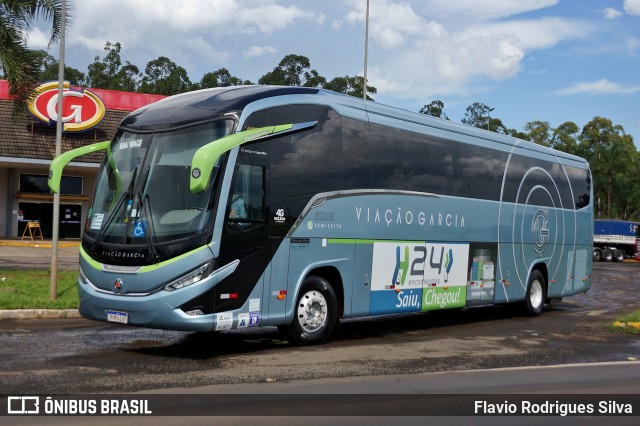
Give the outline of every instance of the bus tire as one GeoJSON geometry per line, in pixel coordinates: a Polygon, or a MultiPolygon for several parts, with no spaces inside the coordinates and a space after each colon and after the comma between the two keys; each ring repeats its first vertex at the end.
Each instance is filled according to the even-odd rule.
{"type": "Polygon", "coordinates": [[[605,248],[603,252],[603,259],[607,262],[612,262],[613,260],[613,252],[611,249],[607,248],[605,248]]]}
{"type": "Polygon", "coordinates": [[[613,254],[614,258],[614,261],[619,262],[623,262],[624,260],[625,255],[623,250],[616,249],[613,254]]]}
{"type": "Polygon", "coordinates": [[[525,299],[523,303],[524,307],[524,313],[528,316],[536,316],[540,315],[543,309],[546,297],[546,283],[543,275],[539,270],[534,270],[529,277],[525,299]]]}
{"type": "Polygon", "coordinates": [[[594,262],[598,262],[602,260],[602,250],[599,248],[594,248],[593,253],[593,260],[594,262]]]}
{"type": "Polygon", "coordinates": [[[335,292],[327,280],[319,276],[307,276],[303,282],[297,300],[292,323],[288,325],[284,331],[291,342],[300,345],[316,345],[326,342],[332,335],[338,320],[337,308],[338,304],[335,292]]]}

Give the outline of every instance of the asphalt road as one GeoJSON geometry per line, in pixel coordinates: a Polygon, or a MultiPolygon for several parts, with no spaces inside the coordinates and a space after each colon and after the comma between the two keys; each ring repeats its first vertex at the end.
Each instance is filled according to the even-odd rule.
{"type": "MultiPolygon", "coordinates": [[[[0,241],[0,269],[21,269],[25,268],[36,269],[50,269],[52,262],[52,250],[50,241],[37,242],[13,240],[11,241],[0,241]]],[[[78,269],[79,260],[79,242],[64,242],[59,244],[58,253],[58,270],[65,270],[78,269]]]]}
{"type": "Polygon", "coordinates": [[[235,384],[278,383],[301,380],[416,374],[495,368],[636,360],[640,358],[640,339],[635,335],[609,331],[608,326],[619,313],[640,308],[640,263],[599,264],[594,268],[592,289],[586,294],[574,296],[550,307],[538,318],[523,317],[504,307],[477,308],[456,312],[440,312],[344,321],[341,335],[324,346],[296,348],[280,338],[275,327],[249,332],[233,331],[216,334],[203,334],[134,328],[75,319],[57,320],[0,320],[0,380],[4,393],[36,393],[137,392],[159,389],[235,384]]]}

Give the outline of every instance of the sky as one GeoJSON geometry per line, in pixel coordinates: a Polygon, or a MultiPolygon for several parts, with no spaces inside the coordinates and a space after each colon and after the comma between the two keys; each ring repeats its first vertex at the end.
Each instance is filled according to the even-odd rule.
{"type": "MultiPolygon", "coordinates": [[[[377,87],[376,102],[416,112],[434,100],[442,100],[445,114],[453,121],[460,122],[467,107],[477,101],[494,108],[491,117],[500,118],[507,127],[522,131],[527,121],[548,121],[553,128],[571,120],[581,128],[596,116],[607,118],[633,136],[636,146],[640,146],[640,0],[370,0],[367,74],[370,85],[377,87]]],[[[96,56],[104,57],[106,41],[122,43],[121,57],[143,70],[150,60],[164,55],[187,70],[191,82],[198,82],[205,73],[225,68],[234,76],[256,82],[290,53],[310,58],[311,67],[328,80],[340,76],[363,75],[364,63],[366,0],[70,0],[72,18],[65,43],[65,64],[85,72],[96,56]]],[[[41,24],[29,33],[29,47],[46,49],[49,35],[41,24]]],[[[55,46],[48,52],[57,58],[60,50],[55,46]]]]}

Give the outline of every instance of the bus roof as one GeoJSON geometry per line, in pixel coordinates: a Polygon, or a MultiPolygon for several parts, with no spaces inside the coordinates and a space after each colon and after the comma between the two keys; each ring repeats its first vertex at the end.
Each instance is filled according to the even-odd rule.
{"type": "Polygon", "coordinates": [[[233,111],[241,111],[247,104],[260,99],[277,96],[296,94],[316,94],[320,90],[315,88],[287,86],[267,86],[255,85],[253,86],[234,86],[221,88],[205,89],[172,96],[141,108],[128,115],[121,123],[119,127],[140,132],[163,131],[210,120],[217,118],[222,114],[233,111]]]}
{"type": "MultiPolygon", "coordinates": [[[[365,102],[359,98],[316,88],[289,86],[248,85],[198,90],[169,97],[141,108],[128,115],[120,124],[121,128],[138,132],[149,132],[164,131],[215,119],[226,113],[240,111],[253,102],[281,97],[283,104],[294,102],[290,95],[308,95],[300,98],[300,103],[315,103],[338,107],[340,113],[351,111],[360,111],[354,117],[365,111],[370,122],[427,134],[446,140],[482,145],[493,146],[501,145],[507,150],[516,145],[520,148],[537,153],[555,156],[582,163],[587,163],[582,158],[528,141],[450,121],[373,102],[365,102]]],[[[276,101],[268,104],[280,104],[276,101]]]]}

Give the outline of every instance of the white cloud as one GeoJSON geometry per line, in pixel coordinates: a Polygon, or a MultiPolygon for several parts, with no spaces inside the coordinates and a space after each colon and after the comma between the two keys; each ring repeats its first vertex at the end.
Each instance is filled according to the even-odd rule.
{"type": "Polygon", "coordinates": [[[590,95],[613,94],[632,94],[640,92],[640,86],[624,86],[618,83],[609,81],[608,79],[602,79],[590,82],[580,82],[568,87],[555,92],[556,95],[563,95],[586,94],[590,95]]]}
{"type": "Polygon", "coordinates": [[[467,26],[471,22],[492,21],[550,7],[558,3],[560,0],[493,0],[489,2],[485,1],[469,0],[427,0],[423,2],[423,11],[434,19],[445,22],[452,28],[467,26]]]}
{"type": "Polygon", "coordinates": [[[187,53],[185,60],[190,57],[193,58],[205,58],[206,62],[219,63],[227,61],[230,55],[226,52],[213,48],[210,43],[199,35],[198,37],[192,37],[184,39],[184,49],[187,53]]]}
{"type": "MultiPolygon", "coordinates": [[[[490,2],[479,2],[475,0],[429,0],[411,5],[390,0],[370,0],[370,40],[377,63],[384,63],[386,67],[372,68],[369,75],[370,83],[378,88],[379,93],[406,98],[432,96],[438,94],[466,93],[471,83],[486,79],[497,81],[515,77],[523,68],[523,61],[527,54],[538,49],[548,49],[566,40],[584,37],[591,30],[584,24],[574,20],[551,17],[509,20],[504,18],[553,6],[559,0],[497,0],[490,2]]],[[[365,20],[365,1],[348,0],[351,10],[345,14],[344,22],[361,26],[365,20]]]]}
{"type": "Polygon", "coordinates": [[[630,55],[635,55],[636,53],[640,48],[640,39],[634,37],[630,37],[630,38],[626,40],[625,46],[627,51],[630,55]]]}
{"type": "Polygon", "coordinates": [[[603,12],[606,19],[615,19],[623,15],[623,12],[613,8],[609,7],[605,8],[603,12]]]}
{"type": "Polygon", "coordinates": [[[623,7],[626,12],[630,15],[640,16],[640,0],[626,0],[624,1],[624,5],[623,7]]]}
{"type": "Polygon", "coordinates": [[[34,49],[40,49],[47,50],[49,42],[51,35],[44,32],[38,28],[32,28],[27,34],[27,44],[29,48],[34,49]]]}
{"type": "MultiPolygon", "coordinates": [[[[427,24],[425,20],[415,13],[411,5],[404,3],[398,4],[388,0],[373,0],[370,5],[369,22],[369,33],[371,38],[379,43],[384,49],[392,49],[404,45],[412,37],[420,34],[424,29],[427,24]]],[[[365,21],[366,13],[366,2],[353,0],[348,1],[353,5],[353,10],[346,15],[345,20],[353,25],[360,25],[365,21]]]]}
{"type": "Polygon", "coordinates": [[[300,21],[323,22],[325,18],[322,14],[315,14],[292,5],[288,6],[278,5],[275,0],[183,0],[179,2],[172,0],[138,0],[134,2],[126,0],[82,0],[74,3],[74,22],[67,42],[72,45],[77,44],[95,50],[101,51],[106,41],[120,41],[124,49],[129,49],[139,52],[147,52],[146,56],[150,57],[159,52],[177,52],[187,47],[187,40],[197,40],[199,47],[205,48],[205,52],[218,51],[217,39],[230,35],[257,34],[270,35],[300,21]]]}
{"type": "Polygon", "coordinates": [[[257,57],[266,55],[270,55],[274,54],[279,50],[273,46],[252,46],[244,52],[244,56],[247,58],[257,57]]]}

